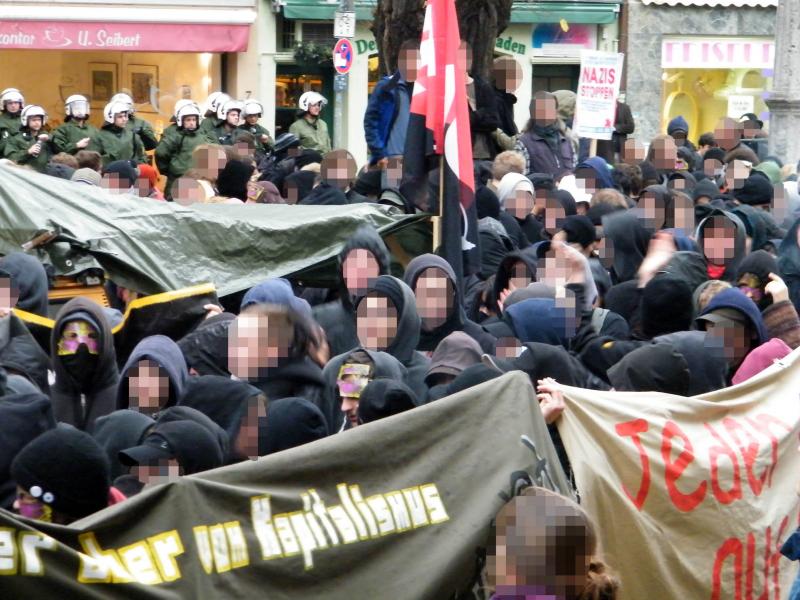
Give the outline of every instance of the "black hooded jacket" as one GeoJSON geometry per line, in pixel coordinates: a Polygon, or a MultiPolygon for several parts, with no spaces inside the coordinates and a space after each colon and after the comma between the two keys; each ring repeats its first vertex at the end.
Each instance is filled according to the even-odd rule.
{"type": "Polygon", "coordinates": [[[798,229],[800,229],[800,219],[798,219],[789,229],[779,248],[778,263],[780,274],[789,289],[790,298],[796,309],[800,308],[800,244],[798,244],[798,229]]]}
{"type": "Polygon", "coordinates": [[[344,245],[338,256],[339,274],[338,300],[313,308],[313,317],[325,331],[332,356],[345,352],[359,345],[356,331],[354,306],[357,299],[352,296],[348,290],[344,281],[343,266],[344,260],[351,251],[357,249],[366,249],[374,256],[379,266],[379,275],[389,274],[390,264],[389,252],[380,236],[373,227],[365,225],[358,228],[344,245]]]}
{"type": "Polygon", "coordinates": [[[19,292],[16,308],[44,317],[48,317],[48,279],[44,268],[38,258],[19,252],[14,252],[0,259],[0,269],[4,270],[10,275],[13,287],[19,292]]]}
{"type": "Polygon", "coordinates": [[[714,209],[698,224],[697,228],[696,239],[698,246],[702,249],[704,245],[705,228],[712,218],[716,216],[722,216],[733,224],[735,229],[734,252],[734,256],[726,262],[724,272],[721,279],[732,283],[735,279],[739,265],[745,256],[746,242],[746,230],[745,226],[739,217],[732,213],[718,209],[714,209]]]}
{"type": "Polygon", "coordinates": [[[342,191],[335,187],[325,182],[321,182],[310,191],[302,200],[297,203],[300,205],[344,205],[349,204],[348,199],[342,191]]]}
{"type": "Polygon", "coordinates": [[[70,424],[80,429],[91,431],[97,418],[109,414],[115,409],[117,388],[119,377],[116,360],[116,355],[111,328],[101,307],[91,300],[79,296],[66,303],[58,313],[51,337],[51,356],[56,379],[50,391],[56,420],[70,424]],[[75,313],[82,313],[88,315],[99,329],[98,346],[99,350],[96,367],[90,377],[77,379],[68,372],[58,354],[58,344],[62,330],[67,322],[82,317],[75,313]],[[85,400],[85,407],[82,402],[82,396],[85,400]]]}
{"type": "Polygon", "coordinates": [[[178,345],[185,358],[188,369],[193,369],[198,375],[214,375],[231,376],[228,367],[228,331],[236,316],[230,313],[223,313],[214,316],[200,323],[197,328],[178,341],[178,345]]]}
{"type": "Polygon", "coordinates": [[[635,278],[639,268],[647,252],[649,242],[653,232],[644,225],[637,215],[629,211],[611,213],[603,218],[604,235],[613,249],[613,265],[610,271],[613,283],[621,283],[635,278]]]}
{"type": "Polygon", "coordinates": [[[188,375],[185,359],[176,343],[168,337],[160,335],[155,335],[145,338],[137,344],[129,357],[120,374],[117,398],[117,409],[125,409],[129,407],[129,398],[128,379],[130,370],[140,361],[149,360],[159,366],[166,374],[169,380],[169,397],[162,402],[162,407],[172,406],[176,404],[183,391],[188,375]]]}
{"type": "Polygon", "coordinates": [[[304,398],[283,398],[269,404],[267,415],[265,454],[270,454],[289,449],[324,438],[330,433],[322,413],[316,405],[304,398]]]}
{"type": "Polygon", "coordinates": [[[536,247],[528,247],[526,249],[508,253],[501,262],[498,268],[495,278],[493,292],[494,310],[499,313],[499,307],[496,303],[500,296],[500,293],[507,289],[511,278],[511,272],[512,268],[517,262],[521,262],[526,265],[531,276],[532,281],[536,280],[538,258],[536,247]]]}
{"type": "Polygon", "coordinates": [[[149,416],[139,412],[125,409],[115,411],[110,414],[97,419],[92,435],[95,440],[104,450],[109,460],[112,481],[129,472],[129,467],[122,465],[118,455],[120,451],[137,446],[141,443],[149,430],[155,425],[156,421],[149,416]]]}
{"type": "Polygon", "coordinates": [[[47,355],[25,325],[21,319],[12,313],[8,316],[0,319],[0,366],[11,374],[18,374],[27,378],[38,386],[43,393],[49,393],[48,374],[50,361],[47,355]]]}
{"type": "Polygon", "coordinates": [[[437,269],[448,278],[454,291],[453,298],[453,305],[445,323],[430,331],[426,330],[423,325],[420,334],[420,341],[417,349],[421,351],[433,351],[443,339],[455,331],[462,331],[468,334],[480,344],[483,351],[489,354],[493,354],[495,350],[495,339],[478,325],[467,318],[463,305],[462,292],[459,288],[456,278],[451,266],[445,259],[433,254],[427,254],[416,257],[407,265],[403,281],[414,291],[418,279],[426,269],[437,269]]]}

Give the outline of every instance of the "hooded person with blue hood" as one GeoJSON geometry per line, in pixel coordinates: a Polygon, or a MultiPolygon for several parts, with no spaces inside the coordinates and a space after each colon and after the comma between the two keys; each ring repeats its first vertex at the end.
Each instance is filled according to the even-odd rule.
{"type": "Polygon", "coordinates": [[[450,264],[445,259],[433,254],[424,254],[413,259],[406,268],[404,281],[414,292],[418,311],[422,322],[418,350],[430,352],[434,350],[443,339],[455,331],[463,331],[480,344],[484,352],[492,354],[495,348],[495,339],[477,324],[468,319],[463,308],[462,291],[450,264]]]}
{"type": "Polygon", "coordinates": [[[424,382],[431,360],[415,349],[419,346],[421,320],[417,311],[414,294],[408,286],[401,280],[388,275],[382,275],[375,280],[365,296],[361,298],[356,306],[356,328],[361,346],[370,350],[383,351],[395,357],[408,371],[406,382],[418,398],[425,398],[427,394],[427,387],[424,382]]]}
{"type": "Polygon", "coordinates": [[[180,349],[174,341],[164,335],[153,335],[145,338],[136,345],[121,371],[117,394],[117,409],[131,408],[149,415],[154,415],[164,408],[175,405],[182,394],[188,377],[186,362],[180,349]]]}
{"type": "Polygon", "coordinates": [[[611,170],[606,161],[601,157],[595,156],[586,159],[578,164],[575,169],[575,174],[576,180],[580,179],[583,180],[583,187],[590,194],[597,190],[609,188],[615,188],[611,170]]]}
{"type": "Polygon", "coordinates": [[[385,244],[374,228],[368,225],[363,225],[347,240],[338,256],[339,273],[337,299],[313,308],[313,317],[326,333],[332,356],[343,353],[359,345],[358,336],[356,330],[355,307],[358,301],[367,291],[378,276],[390,274],[390,256],[385,244]]]}
{"type": "Polygon", "coordinates": [[[88,298],[76,297],[65,304],[58,313],[52,332],[50,354],[56,379],[49,389],[56,419],[87,431],[91,432],[95,422],[99,417],[109,414],[115,410],[119,377],[112,331],[103,308],[88,298]]]}
{"type": "Polygon", "coordinates": [[[740,218],[731,212],[715,209],[697,225],[696,241],[706,259],[709,279],[719,279],[731,282],[735,281],[739,265],[746,255],[746,229],[740,218]]]}

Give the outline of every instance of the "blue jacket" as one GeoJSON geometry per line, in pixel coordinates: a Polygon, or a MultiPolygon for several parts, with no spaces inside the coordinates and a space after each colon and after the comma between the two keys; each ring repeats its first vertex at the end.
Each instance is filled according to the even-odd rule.
{"type": "Polygon", "coordinates": [[[386,76],[378,82],[369,98],[364,118],[364,128],[366,140],[371,157],[370,164],[374,164],[386,157],[385,147],[393,125],[397,117],[398,109],[397,95],[400,93],[399,84],[401,78],[400,73],[396,72],[391,76],[386,76]]]}

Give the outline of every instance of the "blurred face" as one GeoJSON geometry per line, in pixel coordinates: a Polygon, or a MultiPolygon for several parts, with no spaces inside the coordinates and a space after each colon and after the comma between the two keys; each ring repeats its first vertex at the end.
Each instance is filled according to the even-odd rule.
{"type": "Polygon", "coordinates": [[[520,184],[510,197],[505,200],[504,205],[507,211],[519,220],[523,220],[534,210],[534,195],[520,184]]]}
{"type": "Polygon", "coordinates": [[[730,320],[726,320],[718,323],[708,323],[706,329],[708,335],[715,339],[721,346],[725,356],[729,363],[732,369],[736,369],[743,361],[750,349],[750,341],[747,329],[743,324],[730,320]]]}
{"type": "Polygon", "coordinates": [[[216,147],[199,150],[193,156],[194,167],[199,171],[201,178],[214,182],[217,178],[221,169],[223,169],[227,160],[224,150],[216,147]]]}
{"type": "Polygon", "coordinates": [[[323,180],[332,186],[342,191],[346,190],[355,176],[357,168],[355,161],[348,151],[344,150],[335,150],[325,155],[321,164],[320,169],[321,176],[323,180]]]}
{"type": "Polygon", "coordinates": [[[423,329],[430,331],[444,324],[452,311],[453,303],[453,287],[448,277],[438,269],[432,268],[424,271],[418,279],[414,290],[418,311],[421,318],[423,329]]]}
{"type": "Polygon", "coordinates": [[[509,285],[512,285],[518,289],[526,287],[533,281],[533,275],[529,270],[527,266],[524,262],[518,261],[514,263],[511,269],[509,280],[509,285]]]}
{"type": "Polygon", "coordinates": [[[419,50],[414,48],[402,48],[398,57],[398,69],[403,80],[407,82],[414,82],[417,76],[419,57],[420,57],[419,50]]]}
{"type": "Polygon", "coordinates": [[[545,231],[552,236],[561,228],[566,217],[565,210],[562,204],[554,196],[547,196],[545,199],[545,209],[542,220],[544,225],[545,231]]]}
{"type": "Polygon", "coordinates": [[[659,200],[654,192],[650,191],[645,191],[639,199],[638,204],[638,208],[644,220],[647,227],[658,230],[664,227],[666,216],[666,210],[663,201],[659,200]]]}
{"type": "Polygon", "coordinates": [[[162,459],[154,463],[143,465],[136,465],[131,468],[130,473],[137,479],[146,486],[151,486],[178,480],[183,474],[183,469],[179,464],[177,459],[162,459]]]}
{"type": "Polygon", "coordinates": [[[533,111],[531,116],[536,124],[544,126],[551,125],[556,121],[558,116],[557,111],[557,103],[554,97],[547,97],[545,98],[536,98],[534,101],[533,111]]]}
{"type": "Polygon", "coordinates": [[[518,357],[522,352],[524,348],[523,347],[518,339],[514,337],[502,337],[497,339],[495,354],[499,358],[512,359],[518,357]]]}
{"type": "Polygon", "coordinates": [[[128,390],[130,409],[152,415],[165,405],[169,398],[170,389],[168,375],[156,363],[150,360],[141,360],[130,371],[128,377],[128,390]]]}
{"type": "Polygon", "coordinates": [[[703,171],[706,176],[710,178],[715,178],[722,174],[723,170],[723,163],[717,159],[713,158],[707,158],[703,160],[703,171]]]}
{"type": "Polygon", "coordinates": [[[494,61],[493,72],[496,87],[508,93],[516,93],[522,80],[522,68],[516,60],[510,57],[501,57],[494,61]]]}
{"type": "Polygon", "coordinates": [[[195,115],[190,115],[182,118],[183,128],[189,131],[193,131],[197,129],[198,125],[198,117],[195,115]]]}
{"type": "Polygon", "coordinates": [[[0,309],[10,309],[17,305],[18,298],[18,291],[12,287],[11,280],[7,277],[0,277],[0,309]]]}
{"type": "Polygon", "coordinates": [[[594,194],[597,190],[597,186],[596,179],[597,175],[595,171],[590,168],[583,167],[575,170],[576,183],[578,188],[589,194],[594,194]]]}
{"type": "Polygon", "coordinates": [[[171,193],[174,201],[181,205],[186,206],[193,204],[196,202],[201,203],[206,199],[206,194],[201,184],[196,180],[188,178],[181,178],[176,180],[171,189],[171,193]]]}
{"type": "Polygon", "coordinates": [[[247,313],[243,313],[238,316],[229,330],[228,349],[228,362],[229,370],[234,376],[244,380],[256,380],[264,377],[269,369],[279,366],[281,360],[289,356],[293,335],[293,327],[286,319],[279,315],[270,315],[247,313]]]}
{"type": "Polygon", "coordinates": [[[127,112],[121,112],[123,113],[118,113],[114,115],[114,125],[121,128],[125,126],[129,120],[129,116],[127,112]]]}
{"type": "Polygon", "coordinates": [[[714,132],[714,136],[717,142],[719,147],[726,151],[733,149],[739,142],[741,138],[741,127],[733,119],[725,118],[720,120],[714,132]]]}
{"type": "Polygon", "coordinates": [[[729,163],[725,169],[725,181],[727,189],[730,190],[738,189],[742,187],[749,176],[751,171],[751,165],[745,161],[735,160],[731,163],[729,163]]]}
{"type": "Polygon", "coordinates": [[[623,159],[625,163],[630,165],[637,164],[645,160],[646,156],[644,145],[638,140],[629,137],[624,144],[623,153],[623,159]]]}
{"type": "Polygon", "coordinates": [[[660,138],[653,141],[653,163],[657,169],[666,170],[671,170],[676,167],[677,157],[677,148],[673,139],[669,137],[665,138],[660,138]]]}
{"type": "Polygon", "coordinates": [[[734,257],[736,231],[734,225],[727,219],[721,216],[715,216],[704,228],[703,251],[705,256],[710,263],[717,265],[724,265],[734,257]]]}
{"type": "Polygon", "coordinates": [[[266,403],[263,396],[257,395],[249,398],[247,402],[247,408],[242,417],[238,435],[235,444],[235,451],[241,456],[245,456],[252,460],[258,458],[259,452],[259,433],[266,427],[266,403]]]}
{"type": "Polygon", "coordinates": [[[387,297],[374,292],[361,299],[357,309],[357,335],[364,348],[375,351],[385,351],[393,341],[397,332],[398,317],[396,308],[387,297]]]}
{"type": "Polygon", "coordinates": [[[342,270],[346,287],[352,295],[361,296],[365,294],[380,274],[380,268],[377,260],[370,251],[362,248],[357,248],[348,253],[342,265],[342,270]]]}

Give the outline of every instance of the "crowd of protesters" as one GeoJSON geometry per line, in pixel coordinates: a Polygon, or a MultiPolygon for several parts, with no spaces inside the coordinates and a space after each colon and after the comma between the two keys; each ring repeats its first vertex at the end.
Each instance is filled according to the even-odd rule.
{"type": "MultiPolygon", "coordinates": [[[[630,108],[619,102],[613,139],[596,145],[573,134],[574,92],[535,93],[528,123],[520,130],[512,118],[518,76],[513,59],[497,59],[491,81],[469,76],[467,91],[474,150],[480,271],[459,281],[447,260],[425,253],[400,266],[374,228],[362,226],[338,254],[338,285],[331,289],[304,288],[286,279],[269,279],[247,291],[236,315],[211,305],[202,324],[180,340],[156,334],[141,341],[121,365],[110,332],[121,315],[84,298],[73,299],[59,310],[48,346],[38,343],[12,308],[48,316],[48,278],[37,258],[17,252],[0,259],[4,295],[0,300],[0,503],[26,517],[66,524],[141,492],[144,487],[295,447],[433,402],[516,369],[529,374],[565,471],[571,468],[554,424],[564,409],[559,383],[599,390],[658,391],[689,397],[743,382],[800,346],[800,196],[795,163],[766,154],[764,125],[753,115],[721,120],[714,132],[692,132],[681,116],[646,146],[637,138],[630,108]]],[[[360,170],[345,149],[333,150],[321,114],[327,100],[313,90],[300,99],[298,122],[275,140],[260,124],[261,104],[212,93],[202,110],[190,100],[177,103],[173,124],[158,139],[123,93],[106,105],[101,130],[88,125],[89,103],[83,96],[67,99],[65,124],[46,133],[47,115],[12,88],[1,94],[0,154],[18,165],[87,186],[185,204],[211,202],[316,205],[380,203],[408,213],[420,211],[399,192],[417,49],[403,46],[397,72],[377,83],[363,121],[371,161],[360,170]]],[[[554,598],[615,598],[618,583],[602,563],[592,523],[577,503],[533,487],[509,503],[497,517],[497,544],[487,566],[498,598],[522,597],[530,588],[554,598]],[[571,521],[570,534],[539,518],[540,536],[527,531],[536,515],[553,513],[571,521]],[[569,555],[568,576],[553,581],[548,568],[569,555]]]]}

